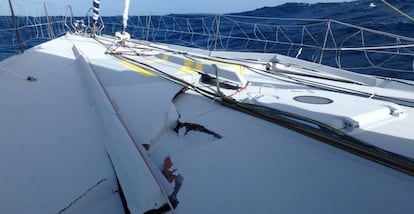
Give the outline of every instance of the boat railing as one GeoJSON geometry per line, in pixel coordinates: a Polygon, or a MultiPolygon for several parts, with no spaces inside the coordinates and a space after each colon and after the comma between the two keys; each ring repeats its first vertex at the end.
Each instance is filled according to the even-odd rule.
{"type": "MultiPolygon", "coordinates": [[[[209,50],[242,51],[273,53],[281,54],[317,63],[366,74],[374,74],[384,76],[414,79],[413,65],[414,53],[414,38],[407,37],[358,26],[330,19],[303,19],[260,17],[229,15],[216,15],[195,14],[191,15],[167,15],[159,16],[153,15],[129,17],[127,30],[134,38],[139,39],[181,45],[209,50]]],[[[121,29],[122,16],[104,17],[106,29],[103,34],[112,34],[121,29]]]]}
{"type": "MultiPolygon", "coordinates": [[[[199,48],[208,50],[243,51],[281,54],[317,63],[365,74],[370,74],[414,80],[414,38],[384,32],[330,19],[308,19],[282,18],[208,14],[193,14],[189,15],[159,15],[131,16],[128,20],[128,26],[126,30],[135,39],[167,43],[199,48]]],[[[14,20],[12,14],[0,17],[0,60],[40,43],[65,34],[66,32],[91,33],[113,35],[117,32],[122,30],[122,16],[99,17],[99,22],[92,31],[92,8],[88,11],[84,17],[73,17],[71,6],[60,6],[60,10],[45,3],[30,15],[22,16],[16,15],[14,20]],[[60,15],[56,11],[60,11],[60,15]]],[[[0,11],[3,15],[9,9],[4,6],[0,11]]]]}
{"type": "Polygon", "coordinates": [[[15,4],[18,6],[13,8],[14,1],[2,0],[10,6],[0,8],[0,61],[13,55],[22,53],[27,49],[60,36],[64,35],[68,32],[81,34],[84,35],[89,35],[93,32],[100,35],[105,26],[102,17],[98,18],[97,22],[94,22],[92,18],[92,7],[88,9],[84,16],[74,16],[70,5],[44,3],[29,6],[15,4]],[[20,10],[22,7],[26,9],[24,11],[20,10]]]}
{"type": "MultiPolygon", "coordinates": [[[[4,2],[5,7],[0,9],[0,27],[0,60],[4,59],[13,55],[24,52],[24,50],[44,42],[63,35],[71,28],[68,25],[70,18],[70,12],[68,8],[63,9],[63,7],[44,3],[23,11],[16,7],[12,10],[12,1],[9,1],[10,6],[4,2]]],[[[17,7],[22,5],[13,5],[17,7]]]]}

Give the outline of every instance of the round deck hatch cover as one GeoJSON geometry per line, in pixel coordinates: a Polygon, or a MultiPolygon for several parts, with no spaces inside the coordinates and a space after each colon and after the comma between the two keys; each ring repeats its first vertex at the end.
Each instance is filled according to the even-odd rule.
{"type": "Polygon", "coordinates": [[[313,104],[328,104],[333,103],[333,100],[332,100],[328,98],[316,96],[297,96],[293,98],[296,101],[304,103],[313,104]]]}

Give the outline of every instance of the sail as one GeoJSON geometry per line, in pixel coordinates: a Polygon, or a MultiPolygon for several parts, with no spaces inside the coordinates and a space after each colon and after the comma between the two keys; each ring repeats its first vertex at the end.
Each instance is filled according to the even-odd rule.
{"type": "Polygon", "coordinates": [[[93,0],[93,18],[95,24],[99,18],[99,12],[100,0],[93,0]]]}

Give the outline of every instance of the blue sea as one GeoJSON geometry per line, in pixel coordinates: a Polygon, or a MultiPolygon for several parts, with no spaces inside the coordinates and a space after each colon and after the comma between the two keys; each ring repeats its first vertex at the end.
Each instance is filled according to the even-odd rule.
{"type": "MultiPolygon", "coordinates": [[[[414,48],[410,47],[395,49],[384,49],[385,52],[397,53],[406,53],[401,57],[393,54],[389,57],[375,51],[350,51],[343,53],[334,48],[344,48],[380,46],[386,46],[414,44],[414,25],[413,21],[392,9],[379,0],[358,0],[350,2],[306,4],[308,3],[288,3],[273,7],[265,7],[250,11],[231,14],[224,14],[218,19],[218,15],[196,14],[172,14],[165,16],[136,16],[130,17],[127,30],[133,38],[170,43],[202,48],[206,49],[267,52],[272,52],[339,67],[361,73],[373,74],[414,80],[413,59],[414,48]],[[376,30],[402,36],[389,38],[388,36],[376,33],[376,30]],[[333,47],[331,51],[322,52],[314,46],[333,47]],[[249,19],[249,22],[254,21],[255,25],[247,24],[247,20],[244,16],[264,18],[249,19]],[[272,44],[269,40],[279,40],[279,44],[272,44]],[[307,27],[295,27],[300,24],[307,27]],[[358,26],[363,28],[354,28],[358,26]]],[[[27,49],[48,40],[52,37],[63,35],[72,28],[71,20],[60,17],[49,17],[51,25],[44,24],[33,27],[26,27],[38,23],[47,23],[46,17],[18,17],[17,21],[20,31],[23,46],[19,46],[19,41],[13,28],[13,19],[9,16],[0,16],[0,61],[19,52],[20,48],[27,49]]],[[[101,18],[105,26],[101,33],[112,35],[121,28],[121,16],[101,18]]],[[[414,18],[414,0],[387,0],[392,5],[414,18]]],[[[82,19],[88,22],[83,16],[74,19],[82,19]]]]}

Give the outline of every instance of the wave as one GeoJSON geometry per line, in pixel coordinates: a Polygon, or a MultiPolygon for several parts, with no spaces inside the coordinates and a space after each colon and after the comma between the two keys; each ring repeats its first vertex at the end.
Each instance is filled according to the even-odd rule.
{"type": "MultiPolygon", "coordinates": [[[[253,16],[262,17],[298,18],[315,19],[332,19],[368,28],[374,29],[405,36],[414,37],[414,22],[413,22],[395,11],[380,1],[366,0],[358,0],[358,1],[334,3],[317,3],[313,4],[303,3],[287,3],[273,7],[263,7],[255,10],[239,13],[234,13],[233,15],[253,16]],[[374,3],[377,7],[370,7],[370,3],[374,3]]],[[[414,1],[410,0],[388,0],[388,2],[414,18],[414,1]]]]}

